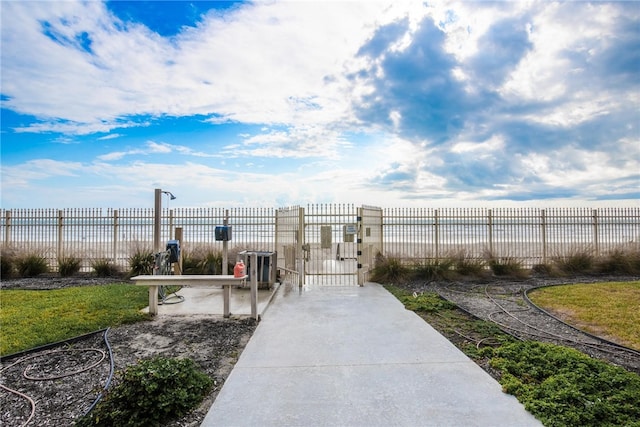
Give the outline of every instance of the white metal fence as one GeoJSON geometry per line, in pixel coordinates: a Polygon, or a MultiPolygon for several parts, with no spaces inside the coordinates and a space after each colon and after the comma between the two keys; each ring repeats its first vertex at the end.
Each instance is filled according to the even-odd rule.
{"type": "Polygon", "coordinates": [[[461,209],[385,209],[383,218],[384,224],[384,254],[396,255],[405,260],[439,259],[463,252],[469,258],[511,258],[520,260],[527,267],[546,262],[552,257],[562,257],[578,251],[590,251],[597,256],[615,249],[640,249],[640,208],[606,208],[602,209],[574,208],[537,209],[531,208],[477,209],[461,209]]]}
{"type": "MultiPolygon", "coordinates": [[[[561,208],[545,209],[523,208],[487,209],[469,208],[447,209],[415,208],[385,208],[382,212],[382,253],[402,258],[408,262],[440,258],[464,251],[467,256],[481,258],[488,255],[520,259],[526,267],[546,261],[551,257],[563,256],[577,250],[591,249],[595,254],[603,254],[615,248],[640,248],[640,207],[595,209],[583,208],[561,208]]],[[[36,252],[46,257],[55,271],[58,257],[73,255],[83,259],[83,270],[88,270],[94,259],[109,259],[122,268],[128,268],[129,257],[139,249],[153,249],[154,209],[0,209],[0,230],[5,248],[13,248],[21,252],[36,252]]],[[[268,208],[198,208],[162,209],[160,242],[173,239],[176,227],[182,229],[183,250],[188,251],[202,245],[214,250],[222,250],[222,242],[215,240],[214,229],[227,219],[232,228],[232,240],[228,242],[230,251],[251,250],[274,252],[279,238],[278,266],[286,267],[291,261],[284,249],[316,241],[322,247],[322,225],[331,225],[329,241],[341,241],[345,228],[353,222],[351,209],[344,210],[341,204],[307,208],[314,218],[299,218],[299,210],[288,208],[290,212],[268,208]],[[299,221],[310,224],[302,235],[298,234],[299,221]],[[281,227],[276,234],[276,215],[281,215],[281,227]]],[[[340,258],[351,257],[350,241],[340,246],[340,258]]],[[[327,251],[334,253],[339,249],[333,245],[327,251]]]]}
{"type": "MultiPolygon", "coordinates": [[[[152,251],[154,246],[154,208],[142,209],[25,209],[1,210],[0,228],[3,238],[4,247],[27,253],[32,252],[46,257],[53,269],[57,269],[57,260],[66,256],[75,256],[83,259],[82,270],[89,271],[94,260],[108,259],[121,268],[128,269],[129,257],[138,251],[152,251]]],[[[215,240],[214,229],[228,218],[228,223],[232,228],[232,241],[228,242],[229,250],[235,252],[247,249],[272,252],[275,248],[274,235],[274,210],[269,208],[196,208],[192,209],[165,209],[161,210],[160,243],[174,239],[177,227],[182,229],[182,250],[187,252],[202,247],[221,251],[223,242],[215,240]]]]}

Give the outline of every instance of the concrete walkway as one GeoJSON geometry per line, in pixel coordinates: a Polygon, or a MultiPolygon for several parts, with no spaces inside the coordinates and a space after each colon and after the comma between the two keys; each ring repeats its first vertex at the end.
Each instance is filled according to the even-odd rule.
{"type": "Polygon", "coordinates": [[[378,284],[367,283],[365,287],[313,287],[306,290],[281,286],[202,424],[206,427],[221,426],[388,426],[542,426],[513,396],[502,393],[498,383],[417,315],[405,309],[399,301],[378,284]]]}

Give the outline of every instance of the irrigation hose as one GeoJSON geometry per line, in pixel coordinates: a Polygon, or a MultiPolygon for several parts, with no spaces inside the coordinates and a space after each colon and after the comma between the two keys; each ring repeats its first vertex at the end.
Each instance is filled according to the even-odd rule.
{"type": "Polygon", "coordinates": [[[102,392],[100,392],[95,400],[85,412],[84,416],[88,415],[100,401],[109,387],[114,376],[115,368],[112,348],[108,339],[108,333],[111,328],[107,328],[104,332],[103,336],[103,340],[107,348],[109,356],[110,366],[110,372],[102,392]]]}
{"type": "Polygon", "coordinates": [[[166,293],[166,286],[160,286],[158,292],[159,300],[158,305],[164,305],[177,304],[182,302],[185,300],[184,296],[177,295],[178,290],[168,295],[166,293]],[[177,299],[177,301],[172,301],[172,299],[177,299]]]}
{"type": "Polygon", "coordinates": [[[103,350],[92,348],[86,348],[84,349],[73,349],[53,350],[45,353],[24,358],[20,360],[21,363],[28,360],[54,354],[65,353],[92,352],[100,354],[102,356],[97,361],[81,368],[77,370],[56,375],[39,377],[30,375],[29,371],[33,368],[33,364],[28,366],[23,370],[23,378],[34,381],[42,381],[53,380],[75,375],[85,372],[97,366],[106,358],[106,354],[103,350]]]}
{"type": "MultiPolygon", "coordinates": [[[[112,348],[108,339],[108,334],[110,327],[105,329],[87,334],[68,340],[39,347],[9,356],[11,358],[24,355],[14,362],[0,369],[1,373],[17,365],[25,362],[34,359],[54,354],[74,352],[93,352],[97,353],[101,356],[98,361],[92,363],[77,370],[57,375],[38,377],[28,374],[34,366],[30,365],[23,369],[22,376],[26,379],[34,381],[39,381],[54,380],[82,373],[94,368],[104,361],[108,353],[110,365],[109,375],[102,391],[84,414],[86,416],[99,402],[110,385],[114,376],[115,368],[112,348]],[[95,334],[97,332],[103,332],[103,340],[107,349],[107,354],[104,350],[93,348],[52,350],[37,354],[31,354],[37,351],[45,350],[56,345],[67,344],[95,334]]],[[[29,402],[31,409],[28,419],[23,423],[21,427],[27,426],[33,419],[35,415],[36,404],[33,398],[21,392],[0,384],[0,388],[25,399],[29,402]]]]}
{"type": "Polygon", "coordinates": [[[36,405],[34,400],[30,397],[29,396],[18,391],[7,387],[1,384],[0,383],[0,388],[4,389],[10,393],[17,395],[27,400],[29,403],[31,407],[31,411],[29,416],[25,422],[20,426],[22,427],[27,426],[31,421],[35,415],[35,411],[36,405]]]}

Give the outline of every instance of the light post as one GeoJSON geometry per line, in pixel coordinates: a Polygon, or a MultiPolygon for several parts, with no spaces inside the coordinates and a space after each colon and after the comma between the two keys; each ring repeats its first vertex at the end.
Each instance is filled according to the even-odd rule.
{"type": "Polygon", "coordinates": [[[166,194],[171,200],[177,199],[171,192],[167,191],[157,188],[154,193],[154,226],[153,241],[154,253],[158,253],[161,249],[160,245],[161,223],[161,208],[162,210],[161,198],[162,194],[166,194]]]}

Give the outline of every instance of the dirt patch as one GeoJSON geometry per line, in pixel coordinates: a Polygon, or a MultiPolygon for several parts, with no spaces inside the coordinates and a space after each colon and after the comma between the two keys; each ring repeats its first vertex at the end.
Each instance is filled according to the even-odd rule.
{"type": "MultiPolygon", "coordinates": [[[[112,376],[111,361],[116,372],[136,363],[140,360],[157,356],[190,358],[208,375],[214,380],[214,387],[198,408],[181,419],[167,422],[165,426],[199,426],[254,331],[257,322],[246,318],[235,318],[225,319],[220,316],[160,316],[152,320],[108,329],[105,342],[104,332],[99,332],[70,343],[56,345],[2,360],[0,399],[0,426],[21,426],[31,417],[29,425],[46,426],[70,426],[92,406],[112,376]],[[8,392],[7,387],[21,393],[8,392]]],[[[93,285],[114,282],[92,279],[52,280],[45,278],[35,279],[25,279],[21,287],[21,279],[2,283],[3,287],[15,289],[52,289],[59,287],[93,285]]],[[[111,388],[117,380],[116,374],[111,382],[111,388]]]]}

